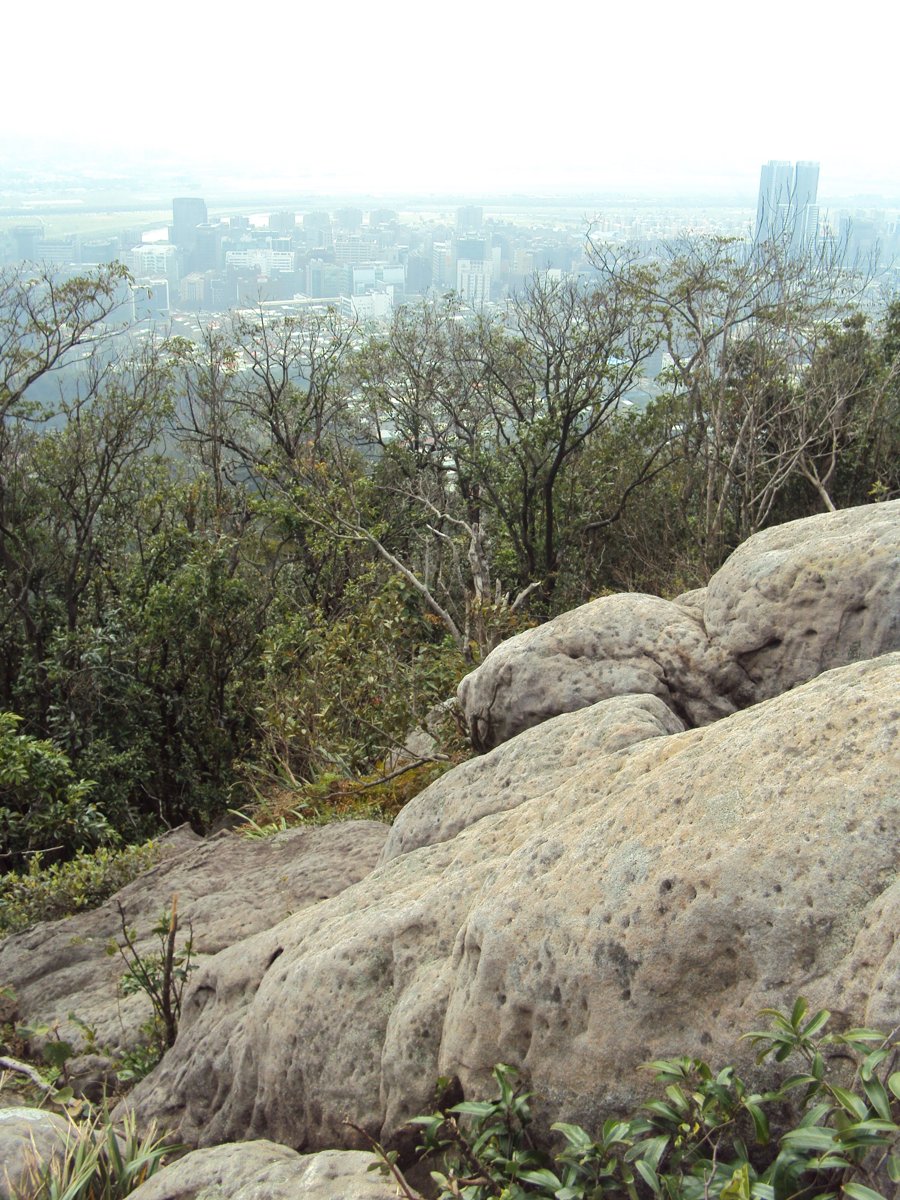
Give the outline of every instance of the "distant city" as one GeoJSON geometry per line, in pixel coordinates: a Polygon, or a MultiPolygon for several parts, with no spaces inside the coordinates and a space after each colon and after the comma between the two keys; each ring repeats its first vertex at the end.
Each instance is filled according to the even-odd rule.
{"type": "Polygon", "coordinates": [[[586,237],[651,257],[661,242],[685,235],[719,235],[750,242],[787,234],[794,249],[830,241],[871,262],[888,290],[900,288],[900,210],[860,208],[825,212],[818,203],[819,163],[772,161],[762,167],[756,208],[722,202],[600,203],[594,206],[561,201],[513,200],[454,204],[418,201],[393,207],[338,203],[214,205],[201,196],[175,196],[169,220],[147,212],[148,222],[128,227],[128,205],[119,206],[122,228],[115,228],[116,210],[99,206],[94,214],[88,192],[76,208],[53,204],[52,196],[6,208],[0,215],[0,263],[41,263],[59,275],[118,260],[127,266],[135,282],[127,299],[134,321],[165,321],[181,314],[222,313],[237,307],[265,305],[288,311],[328,306],[361,323],[386,321],[399,305],[433,294],[455,293],[461,304],[476,311],[504,305],[536,272],[560,278],[592,271],[585,254],[586,237]],[[95,228],[93,234],[76,231],[79,225],[95,228]]]}

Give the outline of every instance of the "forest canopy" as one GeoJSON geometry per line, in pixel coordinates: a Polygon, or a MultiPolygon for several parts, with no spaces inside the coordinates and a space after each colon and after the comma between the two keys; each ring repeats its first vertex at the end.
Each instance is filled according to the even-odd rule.
{"type": "Polygon", "coordinates": [[[765,525],[900,494],[900,300],[873,307],[860,277],[827,253],[797,259],[779,249],[706,238],[672,245],[654,262],[592,248],[593,275],[568,280],[537,276],[499,319],[464,310],[452,296],[399,308],[387,328],[364,330],[325,310],[275,318],[263,307],[199,328],[196,339],[165,338],[125,351],[116,306],[128,273],[114,264],[62,283],[45,271],[0,273],[0,704],[8,762],[32,762],[54,776],[46,801],[69,815],[56,823],[38,800],[22,801],[33,781],[0,772],[0,822],[0,869],[20,869],[37,848],[63,857],[86,845],[139,838],[186,819],[202,830],[272,786],[373,772],[499,639],[612,589],[673,594],[702,584],[739,542],[765,525]]]}

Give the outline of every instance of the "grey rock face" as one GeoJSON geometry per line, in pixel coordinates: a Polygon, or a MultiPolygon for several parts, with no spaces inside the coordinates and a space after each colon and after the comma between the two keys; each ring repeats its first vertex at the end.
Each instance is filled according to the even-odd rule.
{"type": "Polygon", "coordinates": [[[763,531],[745,542],[703,588],[671,602],[643,595],[627,594],[601,598],[501,644],[460,686],[458,696],[477,748],[484,751],[559,713],[573,711],[614,695],[641,691],[659,697],[689,727],[699,726],[805,682],[823,671],[900,648],[900,501],[816,516],[763,531]]]}
{"type": "MultiPolygon", "coordinates": [[[[686,1052],[753,1070],[751,1052],[735,1037],[755,1025],[760,1007],[790,1005],[799,992],[853,1021],[893,1027],[900,1018],[900,964],[894,939],[897,897],[899,654],[822,674],[806,685],[704,728],[644,740],[581,762],[563,779],[506,810],[474,814],[455,836],[394,855],[363,881],[206,961],[192,991],[176,1045],[133,1095],[139,1115],[172,1126],[192,1144],[258,1137],[314,1148],[349,1144],[344,1114],[380,1138],[391,1138],[411,1115],[427,1110],[436,1076],[459,1074],[469,1096],[489,1091],[491,1066],[499,1059],[525,1069],[547,1113],[584,1122],[640,1101],[646,1083],[636,1066],[649,1058],[686,1052]]],[[[466,813],[472,776],[464,776],[454,797],[450,775],[441,780],[444,813],[466,813]]],[[[546,745],[546,730],[521,733],[518,752],[546,745]]],[[[511,761],[491,755],[501,792],[511,761]]],[[[487,775],[475,781],[487,796],[487,775]]]]}
{"type": "Polygon", "coordinates": [[[142,954],[159,950],[151,931],[175,894],[185,935],[190,921],[198,960],[280,921],[286,916],[330,897],[368,873],[377,862],[388,828],[375,822],[347,822],[319,828],[298,828],[265,840],[249,840],[226,832],[208,840],[181,839],[182,850],[167,849],[168,856],[100,908],[10,936],[0,942],[0,982],[13,987],[22,1021],[60,1023],[61,1034],[77,1046],[83,1041],[83,1032],[66,1018],[71,1011],[96,1031],[98,1045],[113,1049],[130,1048],[141,1039],[140,1027],[152,1013],[144,995],[118,996],[116,987],[126,967],[120,958],[107,955],[107,945],[122,934],[116,899],[137,932],[137,945],[142,954]]]}

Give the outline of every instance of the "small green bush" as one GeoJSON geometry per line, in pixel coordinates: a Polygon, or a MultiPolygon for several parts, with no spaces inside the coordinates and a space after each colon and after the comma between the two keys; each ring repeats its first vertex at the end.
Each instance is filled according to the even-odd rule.
{"type": "Polygon", "coordinates": [[[134,1117],[129,1115],[120,1126],[113,1125],[107,1114],[102,1113],[80,1125],[73,1121],[63,1154],[46,1165],[34,1165],[31,1175],[15,1194],[15,1200],[120,1200],[138,1188],[161,1168],[167,1155],[181,1149],[168,1146],[153,1128],[144,1137],[138,1134],[134,1117]]]}
{"type": "MultiPolygon", "coordinates": [[[[802,997],[789,1015],[765,1009],[771,1028],[745,1035],[760,1048],[756,1061],[798,1059],[801,1068],[768,1092],[753,1092],[730,1065],[715,1073],[703,1060],[685,1057],[648,1063],[661,1092],[631,1116],[606,1120],[597,1137],[575,1124],[553,1124],[562,1145],[551,1154],[530,1138],[530,1095],[519,1088],[514,1069],[500,1064],[494,1070],[500,1096],[488,1101],[467,1101],[414,1121],[424,1129],[424,1150],[439,1155],[444,1169],[431,1172],[442,1200],[524,1200],[528,1197],[564,1200],[889,1200],[900,1182],[900,1041],[872,1029],[853,1029],[841,1034],[822,1034],[830,1015],[825,1009],[810,1016],[802,997]]],[[[377,1168],[391,1173],[407,1200],[420,1200],[399,1171],[396,1154],[376,1145],[377,1168]]]]}
{"type": "Polygon", "coordinates": [[[115,841],[116,836],[106,817],[90,799],[94,786],[93,781],[76,778],[69,759],[54,743],[19,732],[22,717],[10,712],[0,712],[0,864],[4,867],[22,867],[33,852],[48,852],[66,856],[77,850],[115,841]]]}
{"type": "Polygon", "coordinates": [[[123,907],[117,900],[122,940],[112,940],[107,946],[107,954],[121,957],[127,967],[120,984],[123,995],[143,992],[152,1004],[153,1018],[145,1028],[152,1046],[156,1047],[159,1057],[174,1043],[181,1014],[183,994],[191,971],[198,967],[192,962],[193,948],[192,928],[188,923],[188,935],[181,948],[177,948],[177,938],[180,927],[177,906],[177,895],[173,895],[171,906],[163,911],[153,930],[159,949],[154,953],[140,953],[136,945],[136,930],[129,928],[123,907]]]}
{"type": "Polygon", "coordinates": [[[70,861],[44,865],[40,853],[31,857],[27,871],[0,875],[0,936],[23,929],[40,921],[54,920],[96,907],[155,863],[159,854],[157,843],[150,842],[117,850],[103,847],[92,852],[81,851],[70,861]]]}

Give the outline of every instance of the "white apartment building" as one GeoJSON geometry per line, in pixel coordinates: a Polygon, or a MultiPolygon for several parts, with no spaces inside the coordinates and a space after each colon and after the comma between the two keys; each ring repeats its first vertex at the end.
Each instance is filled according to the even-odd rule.
{"type": "Polygon", "coordinates": [[[134,247],[125,255],[126,265],[136,278],[147,279],[166,279],[171,286],[179,281],[178,250],[176,246],[166,243],[143,243],[134,247]]]}
{"type": "Polygon", "coordinates": [[[295,266],[295,254],[291,251],[272,250],[264,247],[258,247],[242,250],[230,250],[225,253],[225,269],[254,269],[265,275],[294,272],[295,266]]]}
{"type": "Polygon", "coordinates": [[[479,260],[460,258],[457,263],[456,290],[463,302],[475,308],[480,308],[490,300],[491,285],[493,272],[491,260],[479,260]]]}

